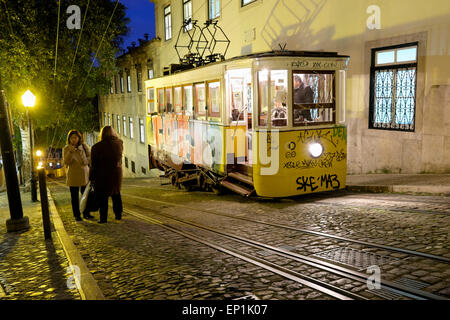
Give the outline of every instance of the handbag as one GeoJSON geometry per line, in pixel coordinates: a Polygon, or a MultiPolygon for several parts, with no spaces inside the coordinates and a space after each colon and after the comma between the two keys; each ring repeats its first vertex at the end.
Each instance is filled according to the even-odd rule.
{"type": "Polygon", "coordinates": [[[83,194],[80,199],[80,212],[85,212],[83,211],[87,210],[87,212],[94,212],[99,210],[100,206],[99,202],[96,195],[95,190],[94,184],[89,181],[83,194]]]}
{"type": "Polygon", "coordinates": [[[79,206],[80,210],[80,212],[84,212],[87,206],[89,194],[91,189],[91,185],[90,181],[89,181],[85,189],[85,190],[81,196],[79,202],[80,202],[79,206]]]}

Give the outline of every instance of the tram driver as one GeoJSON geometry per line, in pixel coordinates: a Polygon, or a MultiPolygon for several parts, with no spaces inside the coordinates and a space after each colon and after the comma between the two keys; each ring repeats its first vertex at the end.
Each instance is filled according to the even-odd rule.
{"type": "Polygon", "coordinates": [[[304,75],[296,74],[293,76],[294,88],[294,119],[297,121],[303,121],[305,120],[312,121],[311,113],[309,108],[306,108],[298,105],[302,104],[310,104],[314,103],[314,96],[313,91],[310,86],[306,85],[304,79],[304,75]]]}

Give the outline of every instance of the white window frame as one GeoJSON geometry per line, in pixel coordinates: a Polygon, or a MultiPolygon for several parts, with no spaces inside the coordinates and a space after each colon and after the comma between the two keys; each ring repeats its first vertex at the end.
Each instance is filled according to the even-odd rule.
{"type": "Polygon", "coordinates": [[[130,139],[134,139],[134,131],[133,118],[131,117],[129,117],[129,137],[130,139]]]}
{"type": "Polygon", "coordinates": [[[127,137],[125,136],[127,136],[127,121],[126,116],[122,116],[123,132],[123,136],[127,137]]]}
{"type": "Polygon", "coordinates": [[[167,5],[169,6],[164,7],[163,11],[164,17],[164,31],[165,39],[166,41],[172,39],[172,20],[171,9],[171,5],[167,5]]]}
{"type": "Polygon", "coordinates": [[[143,119],[139,119],[139,127],[140,139],[140,143],[145,143],[145,128],[144,121],[143,119]]]}
{"type": "Polygon", "coordinates": [[[221,15],[221,1],[219,0],[208,0],[208,16],[210,20],[216,19],[220,17],[221,15]]]}
{"type": "Polygon", "coordinates": [[[127,92],[130,93],[131,93],[131,77],[130,73],[127,73],[127,92]]]}
{"type": "Polygon", "coordinates": [[[187,32],[193,28],[192,19],[192,0],[183,0],[183,22],[182,22],[183,24],[185,20],[190,19],[191,19],[191,22],[184,28],[184,32],[187,32]]]}

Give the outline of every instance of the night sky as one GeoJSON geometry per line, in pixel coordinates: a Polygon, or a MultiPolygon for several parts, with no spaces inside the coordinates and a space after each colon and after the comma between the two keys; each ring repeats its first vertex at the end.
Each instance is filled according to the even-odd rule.
{"type": "Polygon", "coordinates": [[[147,33],[149,34],[149,39],[155,38],[155,23],[154,8],[154,4],[147,0],[121,0],[119,1],[128,8],[126,14],[130,21],[128,27],[130,30],[129,34],[124,38],[124,42],[123,47],[125,49],[129,46],[131,46],[131,42],[135,41],[137,46],[139,43],[138,38],[144,39],[144,34],[147,33]]]}

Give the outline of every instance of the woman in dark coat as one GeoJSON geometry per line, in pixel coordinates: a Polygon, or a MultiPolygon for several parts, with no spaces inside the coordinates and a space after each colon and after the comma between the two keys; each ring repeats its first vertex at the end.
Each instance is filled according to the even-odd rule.
{"type": "Polygon", "coordinates": [[[91,168],[89,178],[93,183],[97,199],[100,205],[100,219],[99,223],[106,223],[108,212],[108,200],[111,195],[112,198],[114,211],[116,220],[120,220],[122,216],[122,202],[120,193],[122,181],[122,163],[123,141],[119,139],[114,129],[110,126],[106,126],[102,128],[100,135],[100,141],[93,146],[91,152],[91,168]]]}

